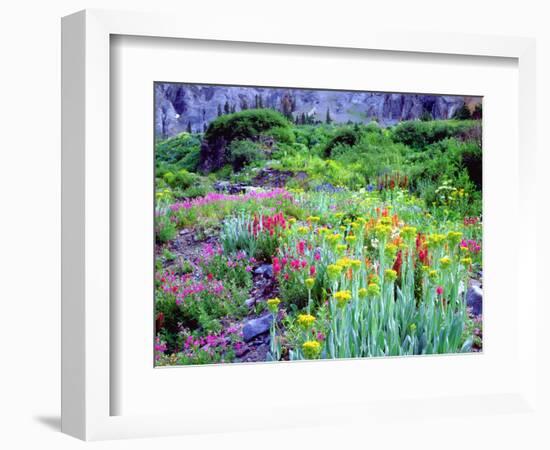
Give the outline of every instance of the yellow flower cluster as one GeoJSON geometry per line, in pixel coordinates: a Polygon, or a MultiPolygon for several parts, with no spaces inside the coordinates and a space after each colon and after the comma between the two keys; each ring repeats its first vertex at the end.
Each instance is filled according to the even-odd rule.
{"type": "Polygon", "coordinates": [[[462,237],[462,233],[460,232],[454,231],[450,231],[447,235],[447,242],[448,240],[450,246],[453,247],[455,246],[461,241],[462,237]]]}
{"type": "Polygon", "coordinates": [[[368,284],[367,293],[368,296],[372,297],[376,297],[380,295],[380,286],[376,283],[372,282],[368,284]]]}
{"type": "Polygon", "coordinates": [[[374,232],[377,239],[381,240],[386,238],[390,235],[391,231],[391,226],[382,224],[379,224],[374,227],[374,232]]]}
{"type": "Polygon", "coordinates": [[[342,267],[336,264],[332,264],[327,266],[327,272],[330,279],[334,281],[341,273],[342,271],[342,267]]]}
{"type": "Polygon", "coordinates": [[[316,320],[315,317],[309,314],[299,314],[297,318],[297,322],[299,326],[305,329],[309,329],[313,324],[316,320]]]}
{"type": "Polygon", "coordinates": [[[316,223],[320,221],[320,217],[316,216],[309,216],[308,218],[307,216],[307,221],[314,223],[316,223]]]}
{"type": "Polygon", "coordinates": [[[417,231],[418,230],[414,227],[410,226],[404,226],[401,230],[400,235],[404,240],[409,242],[416,237],[417,231]]]}
{"type": "Polygon", "coordinates": [[[356,242],[356,236],[354,235],[349,235],[344,239],[350,244],[352,244],[356,242]]]}
{"type": "Polygon", "coordinates": [[[440,265],[442,269],[446,269],[450,267],[451,263],[451,259],[447,256],[445,256],[440,259],[440,265]]]}
{"type": "Polygon", "coordinates": [[[397,276],[397,272],[394,270],[390,269],[386,269],[385,272],[385,280],[390,283],[394,282],[396,280],[397,276]]]}
{"type": "Polygon", "coordinates": [[[337,306],[341,307],[345,306],[347,302],[351,299],[351,292],[348,290],[343,290],[334,293],[334,297],[337,303],[337,306]]]}
{"type": "Polygon", "coordinates": [[[436,282],[438,279],[439,274],[437,270],[430,270],[428,273],[429,278],[432,282],[436,282]]]}
{"type": "Polygon", "coordinates": [[[472,258],[470,257],[466,257],[464,258],[463,258],[459,261],[465,266],[470,266],[472,263],[472,258]]]}
{"type": "Polygon", "coordinates": [[[329,244],[334,247],[335,246],[336,246],[341,239],[341,235],[339,234],[331,234],[326,237],[329,244]]]}
{"type": "Polygon", "coordinates": [[[444,242],[446,238],[446,236],[442,234],[432,234],[427,237],[427,244],[429,248],[437,248],[441,246],[444,242]]]}
{"type": "Polygon", "coordinates": [[[358,290],[358,294],[359,298],[363,299],[368,295],[368,291],[367,288],[361,288],[358,290]]]}
{"type": "Polygon", "coordinates": [[[385,255],[388,259],[392,260],[395,259],[398,249],[396,245],[392,243],[388,243],[385,247],[385,255]]]}
{"type": "Polygon", "coordinates": [[[321,350],[321,346],[319,342],[317,341],[307,341],[302,344],[302,350],[305,358],[308,359],[315,359],[319,357],[321,350]]]}
{"type": "Polygon", "coordinates": [[[277,312],[278,308],[278,306],[280,303],[281,302],[279,298],[271,298],[273,299],[268,299],[266,303],[267,303],[268,307],[271,312],[277,312]]]}
{"type": "Polygon", "coordinates": [[[309,232],[309,228],[304,226],[301,226],[297,228],[297,232],[304,235],[308,233],[309,232]]]}

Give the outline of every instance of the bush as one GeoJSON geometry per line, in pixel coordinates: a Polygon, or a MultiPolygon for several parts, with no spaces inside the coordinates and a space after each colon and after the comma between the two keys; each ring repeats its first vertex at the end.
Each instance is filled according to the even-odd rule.
{"type": "Polygon", "coordinates": [[[159,168],[163,165],[173,165],[178,169],[185,169],[192,172],[196,171],[199,162],[200,148],[200,140],[198,136],[184,132],[176,136],[159,142],[155,146],[157,169],[157,176],[159,168]]]}
{"type": "Polygon", "coordinates": [[[170,187],[175,188],[186,189],[188,188],[198,181],[198,176],[189,172],[185,169],[181,169],[176,172],[167,172],[163,175],[163,179],[170,187]]]}
{"type": "Polygon", "coordinates": [[[271,109],[250,109],[230,114],[223,115],[210,123],[205,133],[204,138],[207,142],[213,142],[222,139],[227,143],[237,140],[245,140],[254,138],[272,129],[279,129],[277,133],[282,134],[282,129],[286,129],[290,131],[290,124],[286,118],[281,114],[271,109]]]}
{"type": "Polygon", "coordinates": [[[294,144],[296,140],[295,135],[293,131],[290,127],[276,127],[263,134],[271,137],[277,142],[275,143],[294,144]]]}
{"type": "Polygon", "coordinates": [[[338,146],[346,146],[351,147],[355,145],[359,142],[361,136],[359,130],[356,128],[344,128],[337,131],[335,135],[327,142],[323,150],[323,155],[328,158],[332,156],[333,150],[338,146]]]}
{"type": "Polygon", "coordinates": [[[422,149],[428,145],[451,137],[455,137],[465,133],[468,130],[479,126],[478,122],[467,120],[461,121],[455,120],[439,121],[411,121],[403,122],[395,126],[392,131],[391,136],[394,142],[398,142],[417,149],[422,149]]]}
{"type": "Polygon", "coordinates": [[[265,160],[265,155],[263,151],[257,143],[247,140],[237,140],[232,142],[227,150],[227,159],[236,171],[240,170],[245,166],[253,162],[265,160]]]}

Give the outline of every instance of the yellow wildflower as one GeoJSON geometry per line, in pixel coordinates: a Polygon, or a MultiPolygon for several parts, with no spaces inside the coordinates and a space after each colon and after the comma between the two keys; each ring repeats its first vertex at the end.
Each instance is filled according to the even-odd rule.
{"type": "Polygon", "coordinates": [[[269,310],[274,313],[277,312],[278,308],[278,306],[280,303],[281,302],[279,298],[270,298],[272,299],[268,299],[266,303],[267,303],[269,310]]]}
{"type": "Polygon", "coordinates": [[[311,327],[315,321],[315,317],[309,314],[299,314],[297,318],[297,321],[298,325],[305,329],[307,329],[311,327]]]}
{"type": "Polygon", "coordinates": [[[386,269],[385,272],[385,280],[391,283],[395,281],[397,277],[397,272],[394,270],[390,269],[386,269]]]}
{"type": "Polygon", "coordinates": [[[368,292],[369,291],[365,288],[361,288],[358,290],[358,294],[359,298],[363,299],[367,296],[368,292]]]}
{"type": "Polygon", "coordinates": [[[379,224],[374,227],[375,236],[379,239],[384,239],[388,237],[391,231],[391,227],[388,225],[379,224]]]}
{"type": "Polygon", "coordinates": [[[321,346],[319,342],[317,341],[307,341],[302,344],[302,350],[305,358],[308,359],[315,359],[319,357],[321,350],[321,346]]]}
{"type": "Polygon", "coordinates": [[[309,228],[304,226],[300,226],[299,228],[298,226],[297,232],[300,234],[307,234],[309,230],[309,228]]]}
{"type": "Polygon", "coordinates": [[[332,264],[327,266],[327,272],[330,279],[334,281],[341,273],[342,271],[342,267],[336,264],[332,264]]]}
{"type": "Polygon", "coordinates": [[[410,241],[416,237],[416,235],[417,231],[415,227],[409,226],[405,226],[401,229],[400,236],[406,241],[410,241]]]}
{"type": "Polygon", "coordinates": [[[372,282],[368,284],[367,292],[368,296],[372,297],[376,297],[380,295],[380,288],[378,284],[372,282]]]}
{"type": "Polygon", "coordinates": [[[334,297],[337,303],[337,306],[341,307],[345,306],[347,302],[351,299],[351,292],[348,290],[343,290],[335,293],[334,292],[334,297]]]}
{"type": "Polygon", "coordinates": [[[442,269],[446,269],[450,267],[451,263],[451,259],[447,256],[440,258],[440,264],[442,269]]]}
{"type": "Polygon", "coordinates": [[[348,235],[345,239],[349,244],[352,244],[356,242],[356,236],[352,235],[348,235]]]}
{"type": "Polygon", "coordinates": [[[462,258],[460,261],[464,266],[468,266],[472,264],[472,258],[470,257],[464,257],[466,258],[462,258]]]}
{"type": "Polygon", "coordinates": [[[447,235],[447,242],[448,240],[450,246],[453,247],[457,245],[461,240],[462,236],[461,232],[454,231],[450,231],[447,235]]]}
{"type": "Polygon", "coordinates": [[[391,260],[395,259],[397,252],[398,249],[396,245],[392,243],[388,243],[385,247],[385,256],[391,260]]]}
{"type": "Polygon", "coordinates": [[[344,244],[340,244],[336,246],[337,253],[342,254],[344,253],[347,248],[348,247],[344,244]]]}
{"type": "Polygon", "coordinates": [[[313,278],[307,278],[305,281],[306,288],[309,290],[311,290],[315,282],[315,279],[313,278]]]}
{"type": "Polygon", "coordinates": [[[436,248],[442,245],[446,237],[445,235],[441,234],[432,234],[427,237],[427,246],[430,248],[436,248]]]}

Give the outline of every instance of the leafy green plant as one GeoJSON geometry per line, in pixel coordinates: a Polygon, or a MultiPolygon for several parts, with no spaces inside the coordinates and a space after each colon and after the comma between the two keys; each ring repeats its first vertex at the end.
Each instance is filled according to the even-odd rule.
{"type": "Polygon", "coordinates": [[[258,143],[247,140],[235,140],[229,145],[227,153],[228,154],[227,159],[232,166],[234,170],[238,171],[248,164],[265,160],[265,153],[260,147],[258,143]]]}

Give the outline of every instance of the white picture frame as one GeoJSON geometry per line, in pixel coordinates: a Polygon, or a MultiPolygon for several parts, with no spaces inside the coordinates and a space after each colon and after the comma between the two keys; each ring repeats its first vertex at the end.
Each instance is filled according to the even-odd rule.
{"type": "MultiPolygon", "coordinates": [[[[141,437],[265,428],[267,419],[270,427],[299,426],[368,420],[381,416],[390,421],[398,421],[403,414],[425,414],[427,420],[433,420],[433,414],[425,412],[435,408],[441,416],[469,416],[469,405],[483,406],[483,413],[489,416],[507,411],[533,419],[545,407],[537,401],[537,330],[532,319],[536,315],[538,298],[535,283],[522,287],[522,309],[518,311],[516,325],[523,344],[518,352],[518,377],[507,391],[484,396],[480,393],[469,397],[396,398],[368,403],[348,398],[340,404],[278,406],[269,414],[268,410],[257,413],[257,420],[238,409],[235,418],[242,414],[247,420],[239,423],[226,417],[211,421],[198,414],[131,414],[113,415],[112,394],[117,387],[112,379],[110,353],[115,324],[111,319],[110,298],[112,291],[110,280],[111,250],[111,182],[115,174],[111,173],[110,93],[111,36],[115,35],[265,44],[299,45],[311,48],[373,50],[387,52],[406,52],[412,55],[448,55],[516,59],[518,66],[518,159],[519,180],[510,198],[518,200],[517,211],[522,220],[514,224],[523,237],[522,246],[516,250],[518,261],[533,261],[530,265],[516,264],[518,279],[527,279],[536,269],[536,237],[528,225],[535,222],[535,187],[530,175],[536,171],[535,140],[535,44],[533,39],[428,33],[416,33],[351,30],[347,33],[329,37],[320,31],[285,30],[284,37],[275,26],[233,28],[231,23],[206,29],[201,22],[187,21],[184,28],[179,19],[169,15],[87,10],[65,17],[62,22],[62,279],[62,431],[84,440],[141,437]],[[393,410],[397,401],[402,411],[396,415],[393,410]]],[[[487,426],[498,427],[498,422],[487,421],[487,426]]],[[[349,365],[338,370],[352,370],[356,366],[349,365]]]]}

